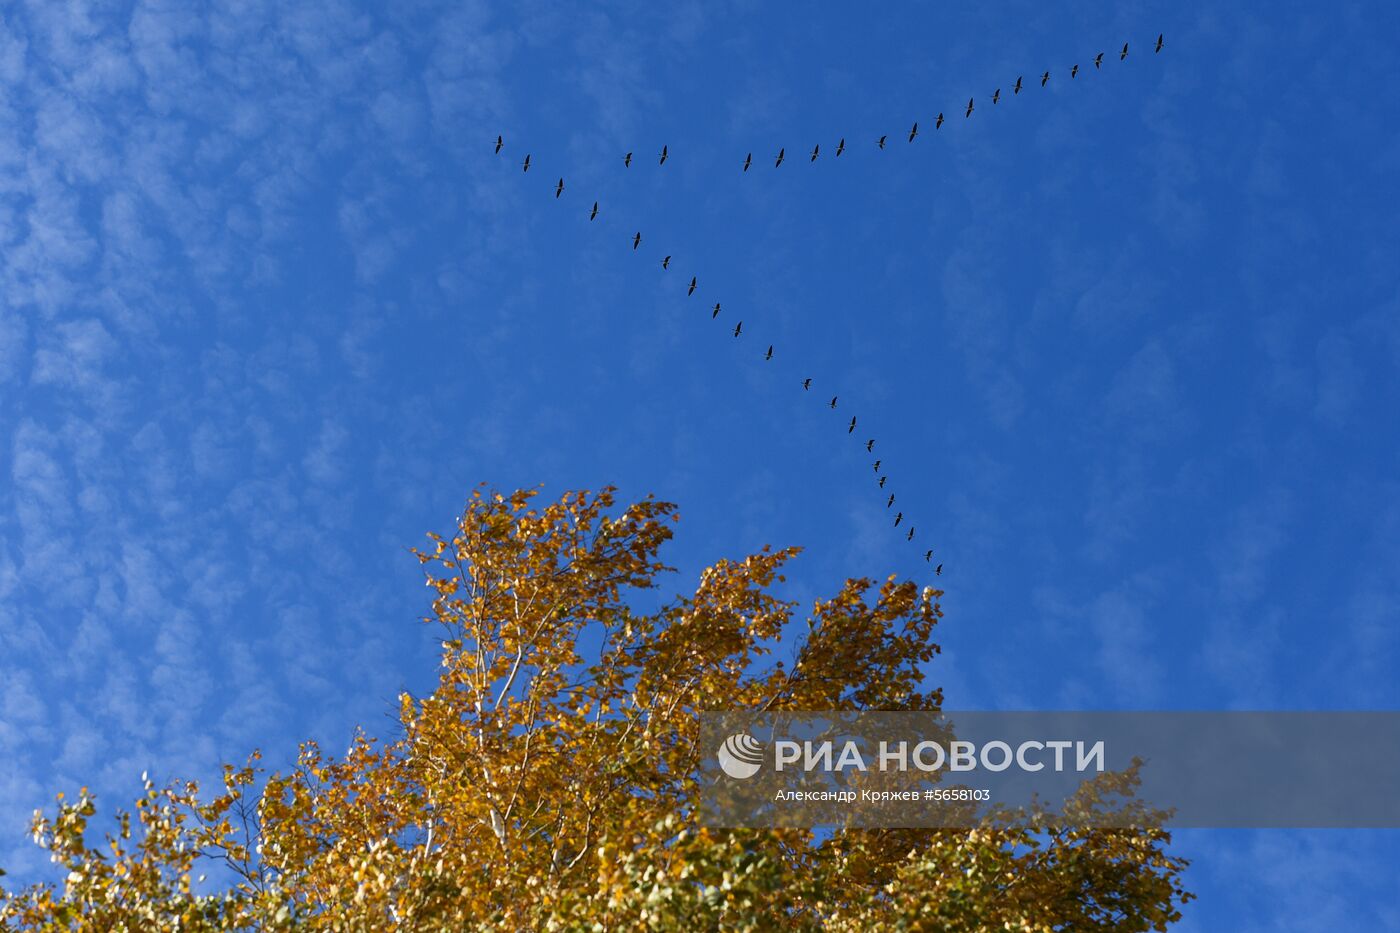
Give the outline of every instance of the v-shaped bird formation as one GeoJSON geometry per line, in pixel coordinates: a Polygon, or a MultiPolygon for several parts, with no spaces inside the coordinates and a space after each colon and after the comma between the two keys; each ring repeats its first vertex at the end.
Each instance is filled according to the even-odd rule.
{"type": "MultiPolygon", "coordinates": [[[[872,468],[878,480],[877,488],[883,490],[889,477],[882,470],[883,459],[874,459],[872,468]]],[[[772,157],[774,169],[780,169],[786,162],[786,147],[780,146],[772,157]]],[[[565,178],[561,176],[550,188],[556,201],[566,192],[565,178]]],[[[907,132],[907,143],[912,144],[919,138],[919,122],[915,119],[907,132]]],[[[637,231],[626,238],[633,251],[638,251],[643,239],[641,231],[637,231]]],[[[686,297],[693,296],[698,288],[698,274],[692,274],[686,287],[686,297]]],[[[751,150],[743,157],[741,172],[748,173],[754,164],[754,154],[751,150]]],[[[969,120],[976,110],[976,95],[968,99],[964,111],[964,118],[969,120]]],[[[941,110],[931,120],[935,134],[945,125],[944,114],[941,110]]],[[[1011,88],[1013,97],[1018,97],[1023,89],[1023,75],[1017,75],[1011,88]]],[[[658,166],[665,166],[670,156],[669,145],[662,145],[658,158],[658,166]]],[[[876,151],[887,151],[888,133],[872,141],[876,151]]],[[[599,202],[594,200],[587,212],[587,219],[593,222],[600,214],[599,202]]],[[[498,135],[493,142],[494,153],[499,155],[506,146],[504,135],[498,135]]],[[[1039,86],[1046,89],[1053,76],[1049,69],[1039,75],[1039,86]]],[[[904,535],[906,541],[914,541],[916,529],[912,521],[906,524],[904,535]]],[[[1101,71],[1105,55],[1099,51],[1091,60],[1095,71],[1101,71]]],[[[847,147],[845,137],[841,137],[834,148],[834,157],[840,157],[847,147]]],[[[629,151],[620,158],[624,169],[630,169],[633,161],[633,152],[629,151]]],[[[1165,37],[1159,33],[1152,48],[1154,54],[1162,52],[1165,37]]],[[[817,161],[822,149],[818,142],[810,151],[809,164],[817,161]]],[[[743,323],[742,319],[732,327],[733,338],[743,338],[743,323]]],[[[854,435],[858,417],[852,414],[846,427],[848,435],[854,435]]],[[[992,106],[998,105],[1002,96],[1000,86],[989,95],[992,106]]],[[[1123,63],[1128,57],[1130,43],[1124,42],[1117,59],[1123,63]]],[[[717,320],[722,310],[721,302],[716,300],[711,311],[711,320],[717,320]]],[[[899,528],[906,518],[901,510],[893,517],[892,528],[899,528]]],[[[763,362],[772,361],[775,345],[769,344],[762,356],[763,362]]],[[[528,172],[532,164],[532,155],[527,153],[521,165],[522,172],[528,172]]],[[[1069,79],[1075,79],[1080,71],[1080,64],[1074,63],[1068,69],[1069,79]]],[[[666,253],[660,261],[663,270],[669,270],[673,256],[666,253]]],[[[871,438],[863,443],[866,453],[873,453],[877,439],[871,438]]],[[[806,377],[800,384],[804,391],[813,388],[814,378],[806,377]]],[[[923,550],[924,561],[931,564],[934,550],[930,548],[923,550]]],[[[838,408],[838,394],[832,396],[827,405],[832,411],[838,408]]],[[[897,498],[891,491],[886,500],[886,509],[892,508],[897,498]]],[[[939,563],[934,574],[941,576],[943,564],[939,563]]]]}

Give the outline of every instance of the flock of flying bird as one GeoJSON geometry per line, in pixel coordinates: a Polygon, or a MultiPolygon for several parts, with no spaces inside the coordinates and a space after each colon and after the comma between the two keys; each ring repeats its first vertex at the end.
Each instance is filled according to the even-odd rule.
{"type": "MultiPolygon", "coordinates": [[[[874,459],[873,466],[880,489],[884,489],[888,476],[881,472],[882,459],[874,459]]],[[[785,147],[779,147],[774,160],[774,168],[781,167],[787,157],[785,147]]],[[[566,188],[564,178],[560,177],[553,189],[555,199],[561,198],[566,188]]],[[[1011,88],[1012,96],[1019,95],[1024,87],[1023,76],[1018,76],[1011,88]]],[[[907,134],[907,142],[912,143],[919,136],[919,124],[916,120],[907,134]]],[[[588,213],[589,222],[595,221],[599,214],[599,202],[594,200],[588,213]]],[[[664,144],[658,155],[658,165],[665,165],[669,157],[669,148],[664,144]]],[[[686,293],[688,297],[696,293],[699,276],[692,275],[686,293]]],[[[742,172],[748,172],[753,164],[753,152],[748,152],[743,159],[742,172]]],[[[834,157],[839,158],[846,149],[845,137],[839,139],[834,151],[834,157]]],[[[965,119],[971,117],[975,109],[975,98],[969,98],[964,111],[965,119]]],[[[642,242],[642,234],[638,230],[631,238],[632,250],[638,250],[642,242]]],[[[934,130],[941,129],[945,121],[945,113],[939,112],[933,121],[934,130]]],[[[505,146],[503,135],[497,135],[494,147],[495,154],[499,155],[505,146]]],[[[1159,34],[1153,47],[1154,53],[1159,53],[1164,47],[1164,36],[1159,34]]],[[[883,134],[874,142],[880,150],[885,150],[889,136],[883,134]]],[[[892,526],[898,529],[904,520],[903,511],[896,511],[892,526]]],[[[1102,67],[1104,52],[1099,52],[1091,62],[1096,70],[1102,67]]],[[[1118,55],[1120,61],[1127,60],[1130,44],[1124,43],[1118,55]]],[[[1039,82],[1044,89],[1051,79],[1051,71],[1041,73],[1039,82]]],[[[739,320],[731,331],[736,339],[742,335],[743,321],[739,320]]],[[[820,154],[820,144],[816,144],[810,153],[809,162],[815,162],[820,154]]],[[[635,153],[629,151],[623,157],[624,168],[630,168],[635,153]]],[[[997,88],[990,97],[992,105],[997,105],[1001,98],[1001,88],[997,88]]],[[[873,453],[876,440],[872,437],[863,444],[867,453],[873,453]]],[[[522,170],[527,173],[531,167],[531,155],[527,153],[522,163],[522,170]]],[[[717,301],[711,311],[711,319],[717,319],[721,311],[721,303],[717,301]]],[[[893,508],[897,497],[892,491],[886,500],[886,510],[893,508]]],[[[846,433],[854,434],[858,418],[852,415],[846,433]]],[[[769,344],[762,358],[766,361],[773,359],[774,346],[769,344]]],[[[669,270],[672,256],[668,254],[661,259],[662,270],[669,270]]],[[[907,541],[913,541],[916,529],[910,523],[905,534],[907,541]]],[[[810,376],[800,383],[804,391],[811,391],[813,380],[810,376]]],[[[1081,67],[1076,63],[1069,70],[1070,80],[1076,79],[1081,67]]],[[[833,410],[837,408],[839,396],[834,394],[827,404],[833,410]]],[[[932,562],[933,549],[924,551],[925,562],[932,562]]],[[[943,564],[936,565],[935,574],[941,576],[943,564]]]]}

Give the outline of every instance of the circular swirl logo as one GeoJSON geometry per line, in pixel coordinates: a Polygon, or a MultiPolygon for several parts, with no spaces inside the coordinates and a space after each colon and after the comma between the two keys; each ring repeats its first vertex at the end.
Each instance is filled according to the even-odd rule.
{"type": "Polygon", "coordinates": [[[763,758],[762,753],[763,747],[757,740],[747,733],[740,733],[729,736],[722,744],[718,752],[718,759],[721,769],[732,778],[741,780],[753,777],[761,769],[763,758]]]}

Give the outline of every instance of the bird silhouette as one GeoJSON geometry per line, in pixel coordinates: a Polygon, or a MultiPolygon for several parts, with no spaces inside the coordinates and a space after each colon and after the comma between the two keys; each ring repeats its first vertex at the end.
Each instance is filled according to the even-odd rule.
{"type": "Polygon", "coordinates": [[[882,460],[878,458],[874,463],[873,468],[876,473],[879,473],[880,467],[882,460]]]}
{"type": "Polygon", "coordinates": [[[634,235],[633,248],[636,251],[641,241],[641,235],[639,231],[634,235]]]}
{"type": "Polygon", "coordinates": [[[1100,68],[1102,59],[1104,53],[1100,52],[1096,56],[1093,62],[1096,69],[1100,68]]]}
{"type": "Polygon", "coordinates": [[[907,535],[907,540],[910,541],[913,539],[915,530],[912,524],[907,535]]]}
{"type": "Polygon", "coordinates": [[[720,312],[721,306],[719,302],[716,302],[712,312],[712,320],[716,318],[720,312]]]}
{"type": "Polygon", "coordinates": [[[815,145],[813,150],[809,161],[814,162],[818,156],[819,152],[819,144],[815,145]]]}
{"type": "Polygon", "coordinates": [[[1072,65],[1071,74],[1071,78],[1075,77],[1079,68],[1078,64],[1072,65]]]}
{"type": "Polygon", "coordinates": [[[1162,50],[1163,46],[1164,34],[1159,34],[1155,46],[1154,53],[1158,53],[1162,50]]]}
{"type": "Polygon", "coordinates": [[[736,338],[740,336],[742,327],[742,320],[736,324],[734,331],[734,335],[736,338]]]}
{"type": "Polygon", "coordinates": [[[629,167],[632,160],[633,154],[632,152],[627,152],[624,158],[624,166],[629,167]]]}
{"type": "Polygon", "coordinates": [[[592,207],[589,218],[591,221],[595,219],[598,213],[599,208],[597,200],[595,201],[592,207]]]}
{"type": "Polygon", "coordinates": [[[528,172],[530,165],[531,158],[529,153],[524,159],[522,171],[528,172]]]}
{"type": "Polygon", "coordinates": [[[689,285],[687,293],[688,296],[693,295],[697,285],[697,277],[693,277],[689,285]]]}
{"type": "Polygon", "coordinates": [[[659,165],[664,165],[664,164],[668,157],[668,147],[664,144],[659,157],[659,165]]]}
{"type": "Polygon", "coordinates": [[[1045,87],[1048,82],[1050,75],[1050,71],[1047,71],[1043,73],[1041,80],[1041,86],[1045,87]]]}
{"type": "Polygon", "coordinates": [[[887,508],[891,507],[895,500],[895,494],[891,493],[887,501],[887,508]]]}
{"type": "Polygon", "coordinates": [[[925,558],[926,562],[931,562],[932,549],[928,549],[925,554],[925,558]]]}
{"type": "Polygon", "coordinates": [[[769,344],[765,357],[765,361],[772,359],[773,353],[773,346],[769,344]]]}
{"type": "Polygon", "coordinates": [[[669,268],[669,263],[672,256],[668,255],[662,259],[662,263],[661,263],[664,270],[669,268]]]}
{"type": "Polygon", "coordinates": [[[781,148],[776,158],[775,163],[775,167],[780,166],[784,159],[785,155],[785,148],[781,148]]]}
{"type": "Polygon", "coordinates": [[[886,476],[881,476],[879,482],[879,488],[883,489],[887,478],[886,476]]]}
{"type": "Polygon", "coordinates": [[[970,117],[970,116],[974,109],[974,99],[970,98],[966,108],[965,117],[970,117]]]}
{"type": "Polygon", "coordinates": [[[940,563],[936,568],[935,572],[936,576],[941,576],[942,569],[943,565],[940,563]]]}
{"type": "Polygon", "coordinates": [[[885,148],[885,142],[887,137],[882,135],[877,142],[877,146],[881,149],[885,148]]]}
{"type": "Polygon", "coordinates": [[[498,135],[495,146],[495,154],[499,154],[503,146],[503,136],[498,135]]]}
{"type": "Polygon", "coordinates": [[[564,181],[562,177],[561,177],[558,182],[556,189],[556,199],[560,197],[564,188],[564,181]]]}
{"type": "Polygon", "coordinates": [[[996,105],[999,100],[1000,88],[997,88],[994,92],[992,99],[993,104],[996,105]]]}
{"type": "Polygon", "coordinates": [[[1125,43],[1120,53],[1120,61],[1125,60],[1128,53],[1128,43],[1125,43]]]}
{"type": "Polygon", "coordinates": [[[1013,95],[1019,94],[1022,87],[1022,77],[1019,75],[1013,88],[1013,95]]]}
{"type": "Polygon", "coordinates": [[[935,123],[935,129],[940,129],[944,121],[944,115],[941,111],[937,117],[935,123]]]}
{"type": "Polygon", "coordinates": [[[866,448],[867,452],[872,452],[873,450],[874,439],[867,440],[866,448]]]}
{"type": "Polygon", "coordinates": [[[829,404],[829,408],[835,409],[837,405],[837,400],[838,396],[833,396],[833,397],[829,404]]]}
{"type": "Polygon", "coordinates": [[[844,149],[844,138],[840,138],[837,148],[834,156],[839,157],[843,153],[844,149]]]}
{"type": "Polygon", "coordinates": [[[850,422],[848,429],[848,434],[853,433],[854,429],[857,420],[855,416],[853,416],[850,422]]]}
{"type": "Polygon", "coordinates": [[[912,127],[909,133],[908,140],[910,143],[914,140],[917,135],[918,131],[918,124],[919,123],[915,122],[912,127]]]}
{"type": "Polygon", "coordinates": [[[894,527],[898,527],[902,520],[902,511],[897,513],[894,523],[894,527]]]}
{"type": "Polygon", "coordinates": [[[802,385],[804,390],[809,390],[812,380],[811,378],[805,378],[802,385]]]}
{"type": "Polygon", "coordinates": [[[752,153],[749,153],[746,157],[743,167],[743,171],[746,172],[749,170],[751,164],[752,158],[752,153]]]}

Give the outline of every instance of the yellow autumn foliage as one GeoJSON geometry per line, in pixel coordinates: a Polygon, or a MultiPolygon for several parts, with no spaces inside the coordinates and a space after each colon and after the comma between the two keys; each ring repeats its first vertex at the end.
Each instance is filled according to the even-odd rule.
{"type": "Polygon", "coordinates": [[[208,798],[194,784],[146,785],[132,812],[118,813],[101,846],[88,837],[96,806],[87,791],[34,818],[33,835],[66,873],[63,881],[0,894],[0,926],[15,930],[192,931],[275,930],[758,930],[941,931],[1164,930],[1190,895],[1179,886],[1184,860],[1167,854],[1165,831],[1035,829],[1002,819],[975,830],[722,831],[695,826],[698,712],[710,710],[926,710],[940,707],[942,692],[923,685],[942,593],[909,582],[849,580],[805,615],[771,593],[796,549],[770,550],[708,567],[693,593],[645,613],[632,606],[669,569],[657,558],[676,518],[675,506],[649,498],[617,510],[613,488],[535,506],[536,492],[473,493],[454,533],[418,553],[434,598],[428,621],[443,630],[439,682],[430,696],[400,696],[398,735],[381,740],[360,732],[343,757],[305,743],[292,770],[266,775],[255,752],[244,767],[226,766],[221,789],[208,798]],[[225,879],[211,892],[201,875],[225,879]],[[780,645],[790,662],[773,660],[780,645]]]}

